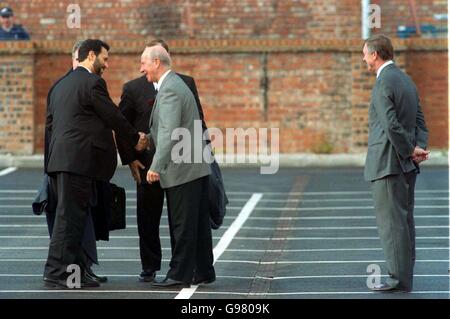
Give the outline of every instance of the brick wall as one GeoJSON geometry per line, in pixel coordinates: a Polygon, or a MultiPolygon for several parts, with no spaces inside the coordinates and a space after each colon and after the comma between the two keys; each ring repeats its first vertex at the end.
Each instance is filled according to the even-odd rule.
{"type": "MultiPolygon", "coordinates": [[[[5,1],[1,0],[0,5],[11,5],[16,12],[17,20],[25,26],[34,40],[73,40],[90,37],[101,37],[106,40],[142,40],[151,37],[161,37],[167,39],[193,38],[198,39],[282,39],[286,38],[319,39],[338,39],[359,38],[361,34],[361,0],[353,0],[194,0],[55,0],[25,0],[5,1]],[[69,29],[66,24],[68,15],[67,6],[73,3],[79,4],[81,9],[81,29],[69,29]]],[[[407,0],[371,0],[381,6],[383,32],[394,35],[399,24],[413,24],[407,0]]],[[[444,26],[446,21],[436,21],[433,15],[447,13],[447,0],[417,0],[417,13],[420,23],[428,23],[444,26]]]]}
{"type": "Polygon", "coordinates": [[[56,80],[67,72],[71,66],[71,58],[70,54],[57,54],[53,55],[38,53],[35,57],[34,71],[35,70],[33,77],[35,90],[35,107],[34,120],[35,130],[34,141],[36,152],[42,152],[44,147],[44,138],[43,140],[45,125],[46,103],[47,94],[49,89],[56,80]]]}
{"type": "MultiPolygon", "coordinates": [[[[368,73],[362,61],[361,41],[278,40],[192,41],[170,41],[175,68],[178,72],[192,75],[196,80],[208,125],[224,130],[228,128],[280,127],[280,151],[285,153],[298,152],[348,152],[352,153],[365,151],[367,142],[367,112],[374,76],[368,73]]],[[[0,103],[2,126],[0,138],[0,151],[27,154],[42,152],[46,96],[51,84],[70,68],[70,41],[60,42],[51,42],[0,43],[1,81],[0,103]],[[28,50],[20,49],[27,44],[28,50]]],[[[425,115],[430,131],[430,147],[435,148],[448,148],[448,126],[447,57],[445,40],[415,40],[395,41],[397,64],[410,74],[418,87],[425,115]]],[[[139,57],[144,44],[140,42],[111,42],[110,67],[104,75],[114,102],[119,103],[123,83],[139,76],[139,57]]]]}
{"type": "MultiPolygon", "coordinates": [[[[26,154],[42,152],[46,96],[50,85],[70,68],[70,50],[74,40],[89,37],[100,37],[111,45],[110,69],[104,75],[114,102],[119,103],[123,83],[138,76],[140,54],[146,41],[154,37],[167,39],[171,47],[176,70],[195,77],[209,127],[280,127],[280,152],[360,152],[365,150],[367,141],[367,109],[374,77],[366,71],[361,55],[360,0],[288,0],[284,1],[264,0],[160,0],[78,1],[82,10],[81,29],[67,29],[66,24],[67,14],[66,9],[71,0],[29,0],[0,1],[0,6],[8,4],[15,9],[17,18],[31,33],[33,41],[25,43],[0,43],[0,104],[2,127],[0,138],[0,151],[26,154]]],[[[419,90],[427,122],[431,132],[430,143],[433,148],[448,148],[447,39],[416,39],[395,42],[396,61],[412,76],[419,90]]],[[[386,33],[394,37],[398,24],[412,24],[407,0],[378,0],[371,2],[382,5],[382,29],[373,31],[386,33]]],[[[433,17],[446,11],[446,0],[416,0],[419,22],[443,25],[433,17]]]]}
{"type": "Polygon", "coordinates": [[[23,54],[18,55],[13,51],[9,54],[0,54],[0,149],[0,153],[6,153],[31,154],[34,150],[34,145],[33,141],[34,135],[34,91],[33,78],[34,70],[33,66],[34,56],[31,54],[26,54],[30,49],[29,43],[21,43],[20,50],[23,54]]]}
{"type": "Polygon", "coordinates": [[[407,53],[405,60],[409,73],[414,80],[420,93],[421,102],[428,125],[431,132],[429,143],[436,147],[444,148],[448,147],[448,103],[449,99],[448,94],[448,86],[446,86],[448,82],[448,57],[447,52],[434,53],[428,52],[416,52],[414,53],[407,53]]]}
{"type": "MultiPolygon", "coordinates": [[[[380,5],[381,11],[381,30],[374,30],[375,32],[380,31],[387,34],[394,35],[396,34],[398,26],[414,26],[413,16],[409,4],[409,0],[371,0],[371,3],[380,5]]],[[[439,29],[445,28],[447,25],[447,21],[439,19],[435,15],[447,14],[447,0],[415,0],[417,21],[419,25],[432,25],[439,29]]],[[[446,33],[439,33],[435,36],[445,37],[446,33]]],[[[424,34],[423,37],[432,37],[432,34],[424,34]]]]}

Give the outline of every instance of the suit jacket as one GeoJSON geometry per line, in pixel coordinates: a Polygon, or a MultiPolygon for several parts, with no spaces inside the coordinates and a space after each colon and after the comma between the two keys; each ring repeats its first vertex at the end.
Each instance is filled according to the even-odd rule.
{"type": "Polygon", "coordinates": [[[162,188],[169,188],[183,184],[208,175],[210,174],[210,165],[203,160],[203,151],[206,146],[206,142],[204,141],[200,132],[200,136],[194,134],[194,121],[200,119],[196,100],[190,89],[176,73],[170,71],[163,82],[157,95],[154,108],[150,117],[150,135],[154,142],[156,150],[150,169],[160,174],[160,183],[162,188]],[[180,158],[174,160],[171,154],[174,146],[179,144],[180,140],[186,141],[188,137],[190,140],[190,146],[182,149],[180,158]],[[190,132],[189,136],[184,135],[182,139],[174,140],[171,137],[175,130],[181,133],[180,129],[190,132]],[[195,154],[201,155],[198,159],[195,158],[195,154]],[[199,162],[195,163],[197,159],[199,162]]]}
{"type": "MultiPolygon", "coordinates": [[[[44,172],[47,173],[48,158],[48,154],[50,142],[50,134],[48,130],[48,129],[47,125],[45,128],[44,137],[44,172]]],[[[50,89],[47,95],[47,112],[48,112],[50,101],[50,96],[53,91],[53,90],[58,83],[67,76],[73,71],[72,67],[66,74],[55,82],[50,89]]]]}
{"type": "MultiPolygon", "coordinates": [[[[140,132],[149,133],[149,121],[151,113],[156,96],[156,91],[152,82],[148,81],[145,75],[128,82],[124,84],[121,99],[119,106],[122,113],[130,123],[134,127],[140,132]]],[[[151,145],[150,151],[138,152],[133,149],[129,149],[123,140],[118,137],[117,143],[119,154],[121,159],[122,165],[127,165],[137,159],[147,168],[143,171],[144,175],[149,168],[151,164],[155,151],[154,145],[151,145]]],[[[192,92],[195,98],[202,123],[203,132],[207,129],[202,108],[194,79],[189,76],[177,73],[192,92]]],[[[145,175],[142,181],[145,182],[145,175]]]]}
{"type": "Polygon", "coordinates": [[[366,180],[371,181],[390,175],[410,172],[417,169],[416,165],[411,158],[415,145],[425,149],[428,141],[428,132],[419,101],[418,93],[415,85],[408,75],[398,68],[394,63],[385,67],[380,74],[372,91],[371,103],[369,111],[369,130],[368,149],[364,174],[366,180]]]}
{"type": "Polygon", "coordinates": [[[63,78],[53,89],[50,95],[47,113],[46,126],[49,136],[48,159],[47,172],[50,174],[56,172],[68,172],[106,181],[112,178],[117,165],[117,155],[112,130],[119,136],[126,140],[130,148],[134,147],[139,139],[137,132],[122,115],[110,98],[107,90],[106,83],[100,76],[90,73],[83,67],[79,67],[63,78]]]}

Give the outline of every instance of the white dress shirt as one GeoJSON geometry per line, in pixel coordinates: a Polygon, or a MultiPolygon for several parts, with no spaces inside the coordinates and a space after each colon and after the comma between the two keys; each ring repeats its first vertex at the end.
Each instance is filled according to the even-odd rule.
{"type": "Polygon", "coordinates": [[[377,78],[378,78],[382,70],[387,66],[394,63],[392,60],[390,60],[381,65],[379,69],[377,71],[377,78]]]}
{"type": "MultiPolygon", "coordinates": [[[[155,87],[155,88],[158,92],[164,80],[167,76],[171,70],[170,69],[168,70],[162,75],[155,87]]],[[[154,84],[155,86],[155,83],[154,84]]]]}

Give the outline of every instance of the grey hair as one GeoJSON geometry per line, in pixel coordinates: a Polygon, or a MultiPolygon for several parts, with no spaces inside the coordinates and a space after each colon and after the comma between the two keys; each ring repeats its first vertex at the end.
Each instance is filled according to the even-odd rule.
{"type": "Polygon", "coordinates": [[[166,66],[167,68],[171,68],[172,63],[171,58],[169,54],[165,49],[165,48],[159,45],[155,45],[157,46],[147,47],[143,55],[151,60],[158,59],[160,60],[162,65],[166,66]]]}
{"type": "Polygon", "coordinates": [[[72,49],[72,56],[73,60],[75,58],[75,54],[78,49],[79,51],[79,49],[83,43],[84,41],[85,40],[81,40],[77,41],[74,45],[72,49]]]}

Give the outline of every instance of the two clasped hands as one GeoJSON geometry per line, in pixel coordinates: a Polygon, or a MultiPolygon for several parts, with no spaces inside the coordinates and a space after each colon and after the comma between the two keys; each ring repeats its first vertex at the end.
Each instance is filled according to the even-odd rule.
{"type": "Polygon", "coordinates": [[[428,160],[429,158],[430,151],[425,150],[417,146],[416,146],[411,156],[413,161],[418,164],[422,162],[423,161],[428,160]]]}
{"type": "MultiPolygon", "coordinates": [[[[132,175],[135,181],[139,184],[141,183],[141,178],[139,170],[144,169],[145,169],[145,166],[137,159],[132,162],[129,165],[132,175]]],[[[149,148],[150,144],[150,142],[148,138],[145,133],[139,132],[139,136],[140,136],[139,140],[136,146],[135,147],[136,151],[141,152],[149,148]]],[[[147,180],[151,185],[151,183],[159,181],[160,177],[158,173],[150,170],[147,173],[147,180]]]]}

